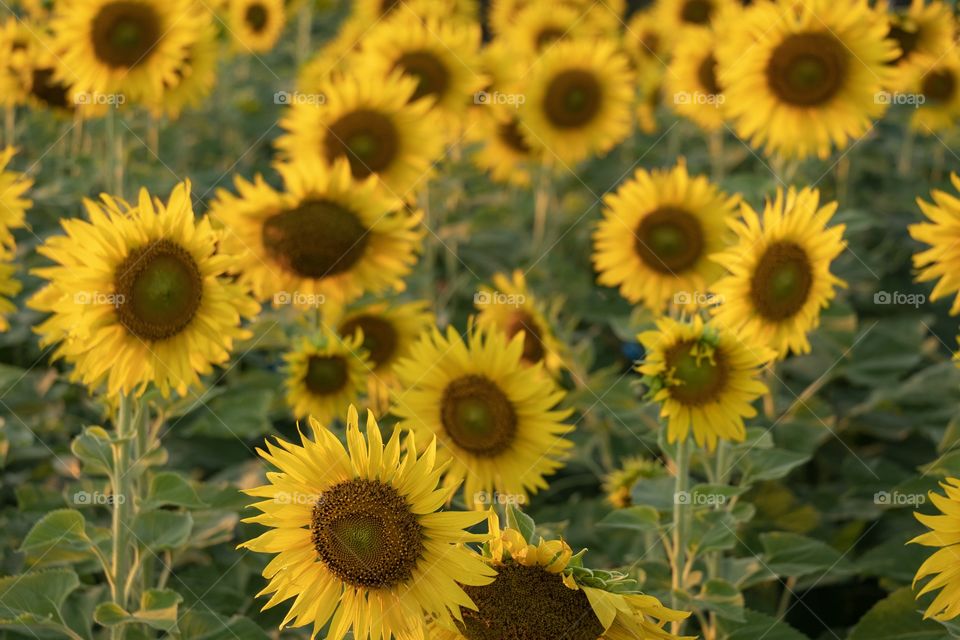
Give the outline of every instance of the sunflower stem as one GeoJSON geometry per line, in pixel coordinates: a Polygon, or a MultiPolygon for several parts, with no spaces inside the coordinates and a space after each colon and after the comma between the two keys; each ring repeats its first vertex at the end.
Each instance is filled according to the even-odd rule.
{"type": "Polygon", "coordinates": [[[547,211],[549,207],[551,198],[551,178],[549,168],[543,167],[541,171],[535,195],[534,206],[534,216],[532,236],[532,246],[535,251],[539,249],[544,241],[546,228],[547,211]]]}
{"type": "Polygon", "coordinates": [[[912,127],[908,127],[903,137],[897,165],[897,171],[900,176],[908,176],[911,170],[913,149],[916,133],[912,127]]]}
{"type": "MultiPolygon", "coordinates": [[[[671,591],[673,608],[677,608],[679,604],[679,592],[684,587],[683,578],[685,574],[686,528],[685,521],[687,508],[689,500],[689,468],[690,460],[689,439],[684,439],[677,443],[675,461],[675,481],[673,523],[673,544],[674,552],[672,572],[672,587],[671,591]]],[[[679,633],[681,625],[680,621],[672,623],[673,633],[679,633]]]]}
{"type": "Polygon", "coordinates": [[[4,138],[5,146],[15,146],[16,138],[16,128],[15,124],[16,120],[16,108],[12,105],[6,106],[4,125],[4,138]]]}
{"type": "MultiPolygon", "coordinates": [[[[120,395],[118,413],[115,422],[116,437],[113,446],[113,465],[111,476],[113,497],[112,502],[112,554],[111,566],[112,580],[111,585],[113,602],[127,609],[129,573],[132,567],[132,558],[129,533],[133,515],[134,504],[132,492],[131,461],[131,450],[136,437],[137,426],[134,418],[131,399],[125,393],[120,395]]],[[[124,638],[124,625],[111,626],[111,638],[115,640],[124,638]]]]}
{"type": "Polygon", "coordinates": [[[296,38],[297,44],[295,54],[297,67],[300,67],[304,62],[310,49],[312,30],[312,18],[313,0],[308,0],[300,10],[298,15],[297,34],[296,38]]]}
{"type": "Polygon", "coordinates": [[[723,180],[725,175],[724,148],[723,128],[709,133],[708,144],[711,168],[711,177],[714,182],[718,182],[723,180]]]}
{"type": "Polygon", "coordinates": [[[123,137],[118,127],[117,105],[113,105],[110,109],[107,121],[107,137],[109,164],[108,168],[109,174],[107,180],[110,193],[115,196],[123,198],[124,168],[124,155],[123,137]]]}

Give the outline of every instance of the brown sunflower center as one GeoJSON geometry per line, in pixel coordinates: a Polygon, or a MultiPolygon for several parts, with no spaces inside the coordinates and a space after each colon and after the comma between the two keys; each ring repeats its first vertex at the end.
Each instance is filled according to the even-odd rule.
{"type": "Polygon", "coordinates": [[[441,404],[441,419],[446,432],[456,445],[478,456],[493,457],[507,449],[515,439],[517,428],[517,417],[512,403],[495,383],[482,375],[468,375],[449,382],[443,394],[441,404]]]}
{"type": "Polygon", "coordinates": [[[673,207],[662,207],[646,215],[641,221],[636,230],[635,251],[646,266],[655,271],[666,274],[676,274],[690,268],[698,262],[704,252],[705,244],[702,226],[696,216],[684,210],[673,207]]]}
{"type": "Polygon", "coordinates": [[[583,70],[576,69],[564,71],[556,75],[549,84],[545,93],[544,108],[546,116],[554,126],[561,128],[576,128],[588,124],[600,112],[602,101],[602,89],[599,81],[593,73],[583,70]]]}
{"type": "Polygon", "coordinates": [[[812,289],[813,279],[812,265],[806,251],[797,244],[787,241],[782,241],[770,245],[759,260],[750,283],[750,297],[758,313],[766,319],[778,321],[792,317],[804,306],[812,289]]]}
{"type": "Polygon", "coordinates": [[[790,104],[801,106],[814,106],[823,104],[835,96],[843,87],[848,71],[848,53],[844,45],[835,37],[826,33],[798,33],[788,37],[775,48],[767,65],[766,73],[768,85],[779,98],[790,104]]]}
{"type": "Polygon", "coordinates": [[[161,19],[153,7],[146,3],[133,0],[119,0],[104,5],[93,19],[91,37],[96,57],[108,66],[116,68],[133,68],[144,60],[157,44],[162,36],[161,19]]]}
{"type": "Polygon", "coordinates": [[[554,26],[549,26],[541,29],[537,34],[535,40],[537,50],[542,50],[563,38],[565,34],[565,30],[554,26]]]}
{"type": "Polygon", "coordinates": [[[498,575],[492,583],[484,586],[465,586],[465,590],[477,607],[476,611],[463,609],[463,622],[457,623],[462,634],[469,640],[596,640],[603,634],[604,630],[582,589],[574,590],[565,586],[559,574],[550,573],[538,566],[529,567],[511,563],[498,567],[498,575]]]}
{"type": "Polygon", "coordinates": [[[498,137],[507,147],[520,154],[524,155],[529,154],[531,150],[519,129],[519,120],[515,118],[498,124],[497,133],[498,137]]]}
{"type": "Polygon", "coordinates": [[[660,37],[658,33],[654,32],[645,32],[640,39],[640,52],[642,55],[649,56],[654,55],[658,52],[660,45],[660,37]]]}
{"type": "Polygon", "coordinates": [[[30,90],[32,95],[44,104],[50,107],[64,109],[72,109],[74,105],[70,101],[68,95],[68,86],[54,79],[54,70],[49,68],[37,68],[32,70],[30,90]]]}
{"type": "Polygon", "coordinates": [[[320,559],[336,577],[352,586],[372,589],[389,588],[409,581],[423,553],[423,529],[407,500],[392,486],[380,481],[359,478],[342,482],[323,492],[313,507],[311,527],[312,541],[320,559]]]}
{"type": "Polygon", "coordinates": [[[949,70],[943,69],[928,73],[923,78],[921,90],[925,98],[929,100],[933,103],[945,103],[950,101],[953,97],[957,87],[956,77],[949,70]]]}
{"type": "Polygon", "coordinates": [[[312,355],[308,358],[307,369],[303,381],[308,390],[313,394],[321,396],[335,394],[346,386],[348,379],[348,370],[347,363],[344,357],[339,355],[312,355]]]}
{"type": "Polygon", "coordinates": [[[132,334],[144,340],[161,340],[177,335],[190,324],[201,305],[203,286],[203,277],[196,262],[189,252],[178,244],[167,239],[161,239],[129,253],[127,257],[116,269],[114,277],[119,322],[132,334]]]}
{"type": "Polygon", "coordinates": [[[269,19],[269,14],[266,7],[258,3],[255,3],[248,6],[245,12],[244,17],[245,23],[256,33],[260,33],[267,26],[269,19]]]}
{"type": "Polygon", "coordinates": [[[713,4],[708,0],[687,0],[683,5],[681,12],[681,18],[683,22],[702,25],[709,23],[713,12],[713,4]]]}
{"type": "Polygon", "coordinates": [[[523,311],[518,311],[513,314],[505,328],[507,335],[511,338],[521,331],[525,331],[523,353],[523,359],[528,362],[533,363],[541,361],[547,353],[538,329],[537,323],[531,314],[523,311]]]}
{"type": "Polygon", "coordinates": [[[710,356],[697,352],[703,349],[697,341],[689,340],[678,343],[665,352],[665,363],[675,382],[670,388],[671,397],[682,404],[689,405],[700,405],[716,400],[726,387],[729,373],[729,367],[722,349],[714,349],[710,356]]]}
{"type": "Polygon", "coordinates": [[[417,79],[417,87],[410,99],[410,103],[430,95],[439,99],[443,97],[450,86],[450,73],[447,67],[434,53],[427,51],[413,51],[405,54],[398,59],[393,68],[400,69],[405,74],[417,79]]]}
{"type": "Polygon", "coordinates": [[[344,323],[340,328],[340,333],[345,336],[353,336],[358,330],[362,330],[363,338],[362,346],[368,353],[375,368],[381,366],[389,361],[395,353],[399,344],[399,336],[395,327],[391,322],[380,316],[362,315],[353,318],[344,323]]]}
{"type": "Polygon", "coordinates": [[[911,30],[900,24],[892,23],[889,29],[888,38],[896,41],[900,49],[900,54],[893,62],[898,62],[909,56],[916,48],[920,40],[920,34],[918,29],[911,30]]]}
{"type": "Polygon", "coordinates": [[[699,82],[704,91],[711,95],[718,95],[721,91],[717,79],[716,72],[717,62],[715,57],[711,54],[705,58],[698,67],[697,73],[699,82]]]}
{"type": "Polygon", "coordinates": [[[326,159],[331,162],[337,158],[344,157],[349,161],[353,177],[362,178],[389,168],[399,152],[399,137],[397,129],[391,119],[386,115],[376,111],[362,109],[345,114],[329,126],[324,144],[326,159]]]}
{"type": "Polygon", "coordinates": [[[362,258],[367,247],[369,237],[368,230],[355,213],[332,202],[321,200],[304,201],[297,207],[272,216],[265,221],[262,228],[262,243],[267,254],[284,269],[305,278],[322,278],[346,272],[362,258]]]}
{"type": "Polygon", "coordinates": [[[392,12],[396,7],[398,5],[400,0],[381,0],[380,5],[380,15],[384,16],[392,12]]]}

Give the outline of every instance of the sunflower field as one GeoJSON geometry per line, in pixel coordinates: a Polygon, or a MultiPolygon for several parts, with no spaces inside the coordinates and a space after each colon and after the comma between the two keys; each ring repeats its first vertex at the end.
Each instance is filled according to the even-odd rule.
{"type": "Polygon", "coordinates": [[[5,0],[0,15],[0,639],[220,640],[945,640],[960,637],[960,36],[955,3],[932,0],[5,0]]]}

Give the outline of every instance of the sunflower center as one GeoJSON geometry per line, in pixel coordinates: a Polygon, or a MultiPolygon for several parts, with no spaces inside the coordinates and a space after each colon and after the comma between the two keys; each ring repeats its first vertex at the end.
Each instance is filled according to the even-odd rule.
{"type": "Polygon", "coordinates": [[[767,319],[777,321],[794,316],[805,304],[812,288],[813,274],[811,263],[805,250],[796,244],[788,241],[782,241],[770,245],[759,260],[750,284],[750,297],[759,314],[767,319]]]}
{"type": "Polygon", "coordinates": [[[369,354],[370,359],[375,367],[379,367],[388,362],[396,351],[399,343],[399,336],[393,324],[380,316],[363,315],[350,319],[341,326],[340,333],[345,336],[353,336],[358,329],[362,330],[363,336],[362,346],[369,354]]]}
{"type": "Polygon", "coordinates": [[[640,38],[640,54],[647,56],[654,55],[659,50],[660,42],[660,35],[654,32],[644,32],[640,38]]]}
{"type": "Polygon", "coordinates": [[[318,355],[311,355],[308,360],[304,383],[308,390],[315,395],[329,395],[338,392],[346,385],[348,377],[348,368],[344,357],[337,355],[324,356],[318,355]]]}
{"type": "Polygon", "coordinates": [[[311,200],[304,202],[297,207],[272,216],[263,223],[262,240],[266,253],[284,269],[306,278],[322,278],[346,272],[362,258],[368,243],[368,231],[356,214],[334,203],[322,200],[311,200]]]}
{"type": "Polygon", "coordinates": [[[179,334],[193,319],[201,305],[203,286],[203,277],[194,258],[181,245],[166,239],[161,239],[131,252],[116,269],[114,278],[119,322],[132,334],[144,340],[162,340],[179,334]]]}
{"type": "Polygon", "coordinates": [[[951,101],[956,89],[956,78],[949,70],[938,70],[929,73],[924,76],[922,83],[922,94],[933,103],[945,103],[951,101]]]}
{"type": "Polygon", "coordinates": [[[514,118],[508,121],[502,122],[498,124],[497,133],[498,137],[507,147],[520,154],[524,155],[529,154],[531,150],[519,129],[519,120],[514,118]]]}
{"type": "Polygon", "coordinates": [[[444,391],[441,403],[441,418],[445,431],[458,446],[478,456],[493,457],[507,449],[515,438],[517,429],[517,417],[511,402],[499,387],[486,377],[479,375],[467,375],[450,382],[444,391]]]}
{"type": "Polygon", "coordinates": [[[768,85],[784,102],[800,106],[815,106],[827,102],[839,92],[843,86],[848,70],[848,55],[843,44],[837,38],[825,33],[802,33],[791,35],[775,48],[768,63],[766,72],[768,85]]]}
{"type": "Polygon", "coordinates": [[[684,210],[672,207],[662,207],[645,216],[636,229],[635,251],[646,266],[655,271],[672,275],[690,268],[700,259],[705,247],[702,227],[697,217],[684,210]]]}
{"type": "Polygon", "coordinates": [[[417,81],[417,87],[410,99],[413,102],[427,96],[436,96],[439,100],[446,92],[450,83],[450,74],[447,66],[432,53],[427,51],[414,51],[405,54],[399,58],[394,67],[402,70],[406,75],[414,77],[417,81]]]}
{"type": "Polygon", "coordinates": [[[714,400],[722,393],[727,383],[729,368],[722,351],[716,348],[709,356],[701,352],[703,348],[697,341],[688,340],[680,342],[668,350],[665,355],[665,363],[674,381],[670,389],[671,396],[680,403],[687,405],[700,405],[714,400]]]}
{"type": "Polygon", "coordinates": [[[718,95],[721,91],[717,79],[716,73],[717,61],[712,54],[705,58],[698,67],[697,73],[700,84],[707,93],[711,95],[718,95]]]}
{"type": "Polygon", "coordinates": [[[684,4],[681,10],[681,18],[683,22],[695,24],[708,24],[713,12],[713,4],[708,0],[688,0],[684,4]]]}
{"type": "Polygon", "coordinates": [[[545,94],[544,107],[547,118],[558,128],[576,128],[588,123],[600,112],[602,97],[601,85],[594,74],[583,70],[568,70],[558,74],[550,83],[545,94]]]}
{"type": "Polygon", "coordinates": [[[260,4],[251,4],[246,9],[244,17],[246,24],[256,33],[260,33],[266,26],[269,19],[267,8],[260,4]]]}
{"type": "Polygon", "coordinates": [[[346,114],[329,126],[325,140],[325,152],[328,162],[340,157],[346,157],[350,164],[353,177],[363,178],[388,168],[394,160],[399,150],[399,138],[397,130],[389,117],[379,112],[371,110],[358,110],[346,114]]]}
{"type": "Polygon", "coordinates": [[[919,30],[910,30],[899,24],[891,24],[887,37],[896,41],[901,51],[900,55],[893,62],[898,62],[909,56],[916,48],[920,40],[920,35],[919,30]]]}
{"type": "Polygon", "coordinates": [[[463,621],[457,623],[462,634],[469,640],[499,640],[512,639],[535,640],[596,640],[605,632],[583,590],[574,590],[564,586],[561,575],[550,573],[538,566],[529,567],[511,563],[498,567],[498,575],[491,584],[483,586],[469,586],[463,587],[477,607],[476,611],[463,609],[463,621]]]}
{"type": "Polygon", "coordinates": [[[162,37],[160,17],[150,4],[129,0],[120,0],[104,5],[99,11],[92,22],[92,42],[96,57],[109,66],[116,68],[131,68],[137,66],[151,51],[162,37]]]}
{"type": "Polygon", "coordinates": [[[422,555],[424,548],[422,526],[405,498],[392,486],[381,481],[358,478],[342,482],[323,492],[313,508],[311,525],[312,541],[320,559],[336,577],[352,586],[372,589],[389,588],[409,581],[422,555]]]}
{"type": "Polygon", "coordinates": [[[537,328],[537,323],[531,314],[523,311],[517,311],[510,319],[505,329],[507,335],[511,338],[521,331],[525,331],[523,351],[523,359],[528,362],[534,363],[542,360],[546,354],[546,350],[537,328]]]}
{"type": "Polygon", "coordinates": [[[555,27],[545,27],[539,31],[535,39],[537,50],[542,50],[563,38],[565,34],[565,30],[555,27]]]}
{"type": "Polygon", "coordinates": [[[32,69],[31,76],[31,84],[30,88],[31,94],[46,105],[51,107],[72,110],[73,106],[68,97],[68,87],[54,79],[54,70],[49,68],[32,69]]]}

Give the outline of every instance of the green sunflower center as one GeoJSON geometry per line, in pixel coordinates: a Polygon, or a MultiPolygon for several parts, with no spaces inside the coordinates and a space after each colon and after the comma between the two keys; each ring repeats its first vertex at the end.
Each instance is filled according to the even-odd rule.
{"type": "Polygon", "coordinates": [[[547,353],[543,342],[538,330],[536,321],[531,314],[523,311],[518,311],[512,315],[505,329],[507,334],[511,338],[521,331],[525,331],[523,353],[523,359],[528,362],[533,363],[541,361],[547,353]]]}
{"type": "Polygon", "coordinates": [[[729,369],[724,353],[721,349],[715,349],[709,357],[702,353],[703,346],[695,341],[689,340],[678,343],[665,352],[665,363],[676,384],[670,387],[671,397],[682,404],[697,406],[716,400],[723,392],[727,385],[729,369]],[[694,353],[699,347],[701,354],[694,353]]]}
{"type": "Polygon", "coordinates": [[[681,18],[683,22],[703,25],[709,23],[713,12],[713,4],[708,0],[688,0],[683,5],[681,12],[681,18]]]}
{"type": "Polygon", "coordinates": [[[956,77],[948,70],[943,69],[928,73],[923,78],[921,90],[925,98],[934,103],[945,103],[950,101],[954,96],[957,86],[956,77]]]}
{"type": "Polygon", "coordinates": [[[262,243],[267,254],[284,269],[302,277],[317,279],[341,274],[352,268],[364,255],[369,239],[368,230],[355,213],[334,203],[321,200],[304,201],[297,207],[272,216],[265,221],[262,228],[262,243]]]}
{"type": "Polygon", "coordinates": [[[602,102],[602,87],[594,73],[577,69],[564,71],[556,75],[549,84],[545,93],[544,108],[546,117],[556,127],[567,129],[581,127],[591,122],[600,111],[602,102]]]}
{"type": "Polygon", "coordinates": [[[468,375],[451,381],[444,391],[441,403],[441,419],[446,432],[456,445],[478,456],[493,457],[507,449],[512,443],[516,435],[518,421],[514,407],[502,390],[492,381],[482,375],[468,375]]]}
{"type": "Polygon", "coordinates": [[[91,37],[96,57],[108,66],[116,68],[134,68],[147,57],[162,37],[161,20],[154,8],[148,4],[131,0],[121,0],[104,5],[93,19],[91,37]]]}
{"type": "Polygon", "coordinates": [[[636,230],[635,251],[647,267],[660,273],[673,275],[693,267],[700,260],[705,248],[703,228],[696,216],[684,210],[672,207],[662,207],[646,215],[641,221],[636,230]]]}
{"type": "Polygon", "coordinates": [[[329,126],[325,137],[324,146],[326,158],[330,163],[337,158],[344,157],[349,161],[354,178],[365,178],[371,174],[381,172],[389,168],[399,153],[399,134],[392,120],[386,115],[376,111],[362,109],[345,114],[329,126]]]}
{"type": "Polygon", "coordinates": [[[498,567],[498,575],[491,584],[483,586],[469,586],[463,587],[477,607],[476,611],[463,609],[463,622],[457,623],[462,634],[469,640],[501,640],[512,639],[535,640],[596,640],[605,632],[583,590],[573,590],[564,585],[560,575],[551,573],[538,566],[530,567],[511,563],[498,567]]]}
{"type": "Polygon", "coordinates": [[[395,327],[391,322],[380,316],[362,315],[353,318],[344,323],[340,328],[340,333],[345,336],[353,336],[359,328],[363,333],[363,347],[369,354],[370,359],[375,367],[379,367],[389,362],[395,353],[399,344],[399,336],[395,327]]]}
{"type": "Polygon", "coordinates": [[[399,58],[394,67],[400,69],[404,74],[414,77],[417,81],[417,88],[411,97],[410,103],[428,96],[440,98],[446,94],[450,84],[450,73],[447,67],[434,53],[427,51],[413,51],[405,54],[399,58]]]}
{"type": "Polygon", "coordinates": [[[381,481],[357,478],[340,483],[323,492],[313,508],[311,525],[312,541],[320,559],[337,578],[352,586],[373,589],[384,589],[408,582],[424,551],[423,528],[407,500],[392,486],[381,481]]]}
{"type": "Polygon", "coordinates": [[[255,3],[248,6],[245,12],[244,17],[245,23],[256,33],[260,33],[267,26],[269,19],[269,14],[267,8],[259,3],[255,3]]]}
{"type": "Polygon", "coordinates": [[[308,358],[307,369],[303,383],[312,394],[320,396],[335,394],[346,386],[348,379],[348,367],[345,358],[340,355],[312,355],[308,358]]]}
{"type": "Polygon", "coordinates": [[[717,80],[716,72],[717,62],[712,54],[705,58],[698,67],[697,73],[699,82],[704,91],[711,95],[717,95],[721,93],[721,90],[717,80]]]}
{"type": "Polygon", "coordinates": [[[32,95],[44,104],[50,107],[64,109],[73,109],[73,105],[69,99],[68,92],[68,86],[54,79],[54,70],[50,68],[36,68],[31,71],[31,81],[30,90],[32,95]]]}
{"type": "Polygon", "coordinates": [[[498,124],[497,133],[498,137],[507,147],[520,154],[524,155],[529,154],[531,150],[519,129],[519,120],[515,118],[502,122],[498,124]]]}
{"type": "Polygon", "coordinates": [[[898,62],[909,56],[918,46],[920,39],[920,33],[918,29],[911,30],[900,24],[892,23],[889,29],[888,38],[896,41],[900,49],[901,53],[893,62],[898,62]]]}
{"type": "Polygon", "coordinates": [[[750,283],[750,297],[758,313],[766,319],[780,321],[791,317],[801,310],[807,301],[812,288],[813,276],[812,266],[807,253],[803,248],[792,242],[782,241],[770,245],[759,260],[750,283]]]}
{"type": "Polygon", "coordinates": [[[799,106],[814,106],[823,104],[835,96],[843,87],[848,71],[848,53],[844,45],[835,37],[826,33],[798,33],[788,37],[775,48],[768,63],[766,71],[768,85],[779,98],[788,103],[799,106]]]}
{"type": "Polygon", "coordinates": [[[131,252],[116,269],[114,278],[119,322],[132,334],[144,340],[161,340],[177,335],[190,324],[202,304],[203,278],[196,262],[189,252],[173,241],[162,239],[131,252]]]}

